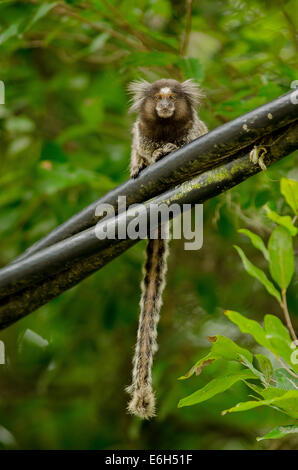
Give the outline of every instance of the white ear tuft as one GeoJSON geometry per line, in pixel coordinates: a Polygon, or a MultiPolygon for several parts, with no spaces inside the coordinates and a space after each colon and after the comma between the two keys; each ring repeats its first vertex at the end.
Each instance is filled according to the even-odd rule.
{"type": "Polygon", "coordinates": [[[132,96],[131,100],[132,104],[130,108],[130,112],[138,112],[143,101],[145,97],[151,86],[151,85],[148,81],[144,80],[137,80],[132,82],[127,86],[128,91],[132,96]]]}
{"type": "Polygon", "coordinates": [[[195,107],[199,105],[204,97],[204,94],[200,88],[199,85],[194,82],[193,79],[188,79],[181,84],[183,92],[184,92],[190,101],[191,105],[195,107]]]}

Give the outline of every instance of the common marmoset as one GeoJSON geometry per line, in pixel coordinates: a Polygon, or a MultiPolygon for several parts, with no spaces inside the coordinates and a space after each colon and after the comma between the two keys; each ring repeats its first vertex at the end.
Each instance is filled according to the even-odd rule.
{"type": "MultiPolygon", "coordinates": [[[[143,169],[173,151],[190,142],[208,132],[207,127],[199,118],[195,107],[200,103],[202,96],[200,89],[191,79],[181,83],[172,79],[161,79],[151,84],[145,80],[132,82],[129,87],[133,103],[130,110],[139,114],[132,131],[133,135],[130,168],[130,176],[135,179],[143,169]]],[[[142,294],[140,302],[140,313],[138,333],[133,364],[132,384],[126,390],[132,395],[128,407],[129,412],[144,419],[149,419],[155,415],[155,398],[152,386],[152,375],[151,371],[153,356],[157,349],[157,325],[159,318],[159,313],[162,303],[162,294],[165,284],[165,277],[167,266],[168,240],[161,238],[160,230],[157,239],[148,239],[146,253],[147,258],[144,267],[144,275],[142,283],[142,294]]]]}

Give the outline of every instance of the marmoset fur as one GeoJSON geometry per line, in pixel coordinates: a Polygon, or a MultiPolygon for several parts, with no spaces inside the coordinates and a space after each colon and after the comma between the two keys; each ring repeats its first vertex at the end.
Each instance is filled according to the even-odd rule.
{"type": "MultiPolygon", "coordinates": [[[[203,97],[199,87],[190,79],[181,83],[172,79],[161,79],[151,84],[145,80],[132,82],[129,87],[133,103],[130,110],[139,114],[132,131],[133,135],[130,168],[130,176],[135,179],[143,169],[177,149],[208,132],[206,125],[199,119],[196,109],[203,97]]],[[[140,314],[137,340],[133,362],[132,384],[126,389],[131,395],[131,400],[128,406],[129,412],[144,419],[149,419],[155,415],[155,398],[152,386],[152,368],[153,356],[157,349],[157,327],[160,309],[162,305],[162,293],[164,289],[167,266],[168,240],[162,237],[159,228],[158,239],[148,239],[146,254],[147,258],[144,267],[144,275],[142,283],[142,294],[140,302],[140,314]]]]}

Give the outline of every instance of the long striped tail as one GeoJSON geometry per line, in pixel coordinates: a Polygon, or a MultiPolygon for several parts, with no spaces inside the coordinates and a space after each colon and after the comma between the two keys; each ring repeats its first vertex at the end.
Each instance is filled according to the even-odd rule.
{"type": "Polygon", "coordinates": [[[142,294],[140,304],[141,309],[140,314],[137,340],[133,362],[132,384],[126,389],[131,395],[131,399],[128,405],[128,410],[131,414],[136,415],[143,419],[148,419],[155,416],[155,397],[152,385],[152,371],[153,355],[158,350],[157,339],[157,326],[159,318],[159,314],[162,304],[162,295],[165,285],[165,276],[167,268],[168,239],[148,239],[146,252],[147,258],[144,267],[144,275],[142,283],[142,294]]]}

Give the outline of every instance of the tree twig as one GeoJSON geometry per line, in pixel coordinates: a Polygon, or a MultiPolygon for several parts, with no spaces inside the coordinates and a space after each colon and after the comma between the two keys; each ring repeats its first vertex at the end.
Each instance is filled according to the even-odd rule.
{"type": "MultiPolygon", "coordinates": [[[[159,41],[148,36],[139,30],[136,26],[132,26],[126,18],[122,16],[119,10],[113,5],[106,0],[103,0],[103,2],[106,6],[112,13],[113,17],[105,15],[109,21],[113,21],[117,23],[118,26],[122,28],[133,36],[139,39],[142,44],[150,51],[154,48],[168,52],[176,52],[175,48],[164,44],[159,41]]],[[[91,9],[98,14],[99,12],[87,2],[82,3],[84,4],[79,4],[78,7],[91,9]]]]}
{"type": "Polygon", "coordinates": [[[186,23],[185,32],[182,43],[180,53],[181,56],[185,56],[189,42],[190,32],[191,32],[192,12],[192,8],[193,0],[187,0],[186,3],[186,23]]]}
{"type": "Polygon", "coordinates": [[[288,24],[290,33],[296,52],[297,54],[298,52],[298,37],[297,28],[294,22],[292,17],[290,16],[285,8],[284,3],[283,1],[280,1],[279,4],[281,10],[288,24]]]}
{"type": "MultiPolygon", "coordinates": [[[[292,376],[296,379],[298,379],[298,375],[296,374],[288,368],[288,366],[284,363],[280,357],[277,358],[280,363],[285,370],[292,376]]],[[[297,388],[295,384],[292,384],[296,387],[294,388],[297,388]]]]}
{"type": "Polygon", "coordinates": [[[297,346],[298,343],[296,334],[292,324],[290,316],[287,305],[286,291],[284,288],[282,291],[282,301],[281,305],[284,315],[287,327],[288,328],[293,340],[297,346]]]}

